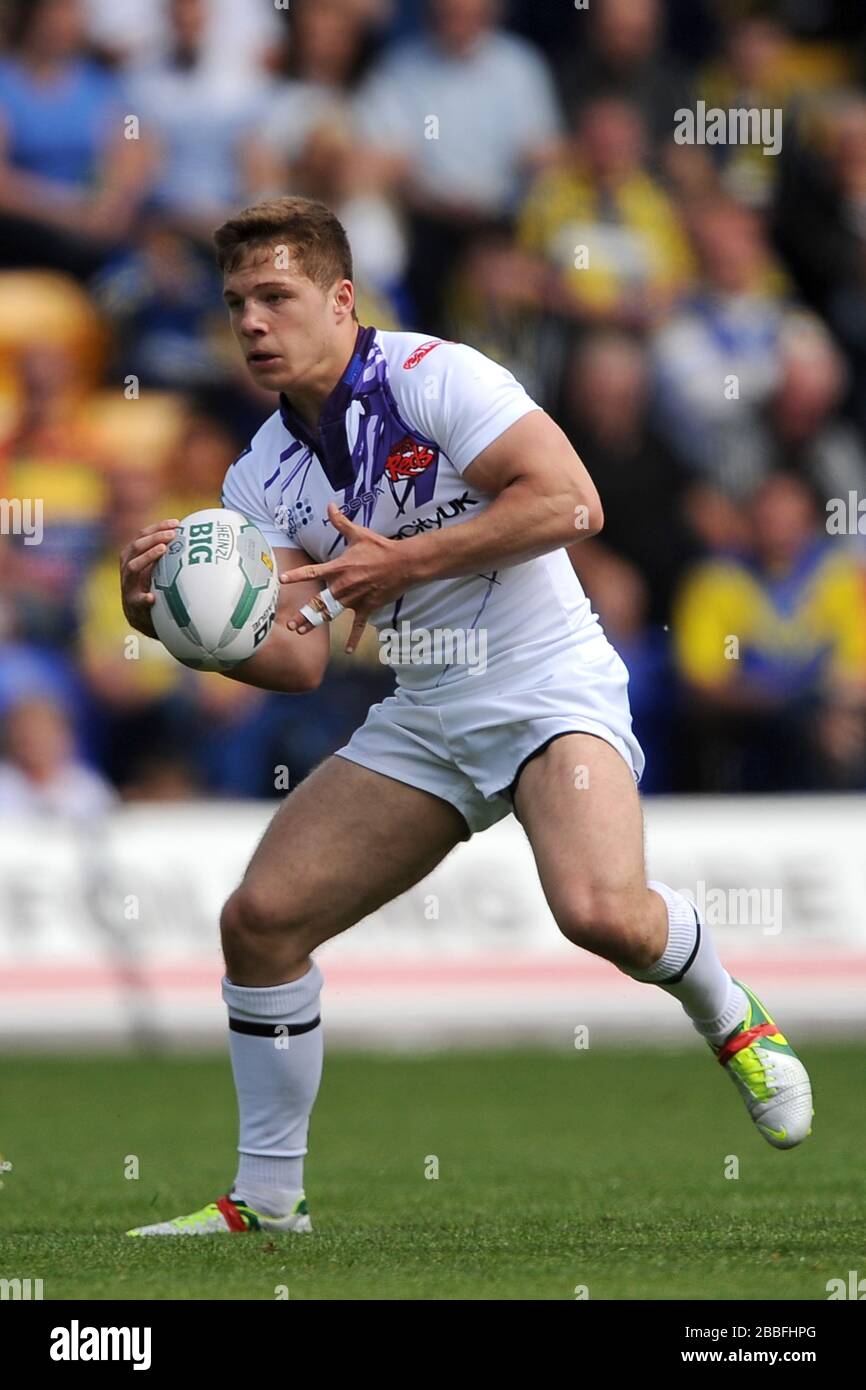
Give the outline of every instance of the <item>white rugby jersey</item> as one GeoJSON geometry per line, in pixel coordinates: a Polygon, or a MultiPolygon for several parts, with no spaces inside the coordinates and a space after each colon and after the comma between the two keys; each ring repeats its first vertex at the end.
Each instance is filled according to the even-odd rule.
{"type": "MultiPolygon", "coordinates": [[[[354,521],[388,538],[400,539],[426,533],[442,533],[479,515],[494,499],[463,479],[464,470],[488,445],[528,412],[539,408],[509,371],[467,345],[363,326],[348,368],[322,409],[317,435],[298,417],[285,396],[226,474],[221,503],[253,520],[273,547],[298,547],[319,563],[341,554],[346,542],[327,517],[330,500],[354,521]]],[[[394,659],[393,635],[387,648],[399,685],[419,690],[481,677],[468,660],[430,660],[437,653],[449,655],[448,641],[435,642],[436,633],[471,634],[466,650],[484,634],[487,675],[507,681],[509,673],[534,669],[541,658],[575,649],[577,633],[600,628],[563,548],[542,557],[477,574],[420,583],[370,616],[382,639],[393,633],[406,640],[394,659]]],[[[449,649],[460,658],[459,642],[449,649]]]]}

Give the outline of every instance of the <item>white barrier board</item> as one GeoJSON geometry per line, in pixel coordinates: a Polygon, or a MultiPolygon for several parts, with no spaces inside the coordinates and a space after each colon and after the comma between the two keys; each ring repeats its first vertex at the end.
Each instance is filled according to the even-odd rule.
{"type": "MultiPolygon", "coordinates": [[[[219,913],[273,812],[256,802],[126,807],[85,830],[59,822],[0,822],[0,1038],[46,1048],[157,1037],[196,1042],[225,1038],[225,1011],[220,995],[219,913]]],[[[687,1043],[694,1037],[678,1006],[658,989],[635,983],[607,963],[572,946],[560,935],[543,897],[528,840],[513,816],[459,847],[420,885],[316,953],[327,982],[322,1001],[329,1039],[429,1047],[451,1042],[545,1040],[567,1044],[581,1024],[603,1041],[639,1042],[651,1037],[687,1043]]],[[[698,903],[729,969],[748,982],[787,1026],[844,1036],[866,1032],[866,797],[657,799],[645,802],[649,875],[686,892],[698,903]]],[[[290,900],[292,866],[285,866],[290,900]]]]}

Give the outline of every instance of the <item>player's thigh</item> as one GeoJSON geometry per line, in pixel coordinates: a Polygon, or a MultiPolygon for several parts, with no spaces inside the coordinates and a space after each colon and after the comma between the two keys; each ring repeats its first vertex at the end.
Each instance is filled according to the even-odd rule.
{"type": "Polygon", "coordinates": [[[530,841],[545,896],[561,929],[574,938],[594,928],[615,930],[618,918],[643,901],[646,890],[643,818],[633,774],[620,754],[602,738],[575,732],[559,737],[524,767],[515,790],[515,809],[530,841]]]}
{"type": "Polygon", "coordinates": [[[252,857],[240,889],[257,911],[278,930],[283,923],[303,930],[310,948],[368,915],[422,879],[468,834],[465,819],[450,803],[430,793],[371,770],[339,756],[331,756],[306,777],[285,800],[252,857]]]}

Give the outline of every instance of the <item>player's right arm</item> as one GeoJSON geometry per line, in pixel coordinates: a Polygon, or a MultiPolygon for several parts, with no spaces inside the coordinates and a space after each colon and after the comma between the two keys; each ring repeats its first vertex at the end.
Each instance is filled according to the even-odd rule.
{"type": "MultiPolygon", "coordinates": [[[[298,605],[298,593],[292,594],[286,586],[280,585],[276,616],[269,635],[255,654],[226,673],[231,678],[269,690],[297,693],[316,689],[323,679],[330,655],[330,630],[327,622],[316,628],[308,635],[303,636],[286,628],[287,619],[298,605]],[[311,649],[306,651],[306,642],[311,640],[311,649]]],[[[286,567],[299,567],[313,562],[310,556],[300,548],[273,547],[277,574],[283,573],[286,567]]],[[[318,579],[294,586],[303,593],[299,602],[304,605],[321,592],[323,585],[318,579]]]]}
{"type": "MultiPolygon", "coordinates": [[[[290,609],[321,592],[321,581],[313,581],[293,586],[293,594],[281,585],[276,619],[266,640],[254,655],[224,674],[234,679],[265,689],[290,693],[312,691],[321,683],[329,658],[329,629],[325,623],[305,637],[289,631],[284,623],[290,609]]],[[[152,578],[154,566],[174,538],[179,521],[173,517],[150,525],[124,549],[120,558],[122,604],[124,613],[131,626],[148,637],[157,638],[152,618],[153,603],[152,578]]],[[[277,572],[312,563],[311,557],[300,548],[274,547],[277,572]]]]}

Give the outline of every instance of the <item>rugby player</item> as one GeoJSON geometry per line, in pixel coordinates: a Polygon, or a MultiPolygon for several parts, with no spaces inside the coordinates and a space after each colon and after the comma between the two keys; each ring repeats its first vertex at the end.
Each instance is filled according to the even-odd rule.
{"type": "MultiPolygon", "coordinates": [[[[736,1085],[758,1130],[774,1147],[792,1148],[811,1132],[812,1098],[806,1069],[757,997],[722,966],[709,932],[690,902],[663,883],[646,881],[638,782],[645,760],[632,731],[625,666],[606,638],[570,564],[567,548],[601,530],[602,508],[591,477],[562,432],[507,370],[466,345],[358,324],[350,248],[342,225],[322,203],[287,196],[250,207],[217,229],[214,238],[231,326],[254,381],[278,395],[278,406],[226,474],[221,503],[254,521],[274,548],[283,580],[277,623],[263,648],[228,675],[272,691],[314,691],[329,663],[329,621],[344,607],[355,613],[347,650],[354,649],[368,621],[384,634],[484,629],[487,642],[484,670],[453,660],[419,662],[395,643],[396,692],[371,708],[364,724],[285,798],[221,915],[230,1050],[240,1116],[239,1163],[231,1189],[196,1212],[134,1229],[129,1235],[188,1235],[311,1230],[303,1176],[310,1118],[322,1072],[321,976],[314,950],[423,879],[458,844],[514,812],[528,837],[551,914],[566,939],[635,979],[673,995],[736,1085]]],[[[177,518],[150,525],[121,556],[123,606],[130,624],[153,637],[151,570],[176,535],[177,518]]]]}

